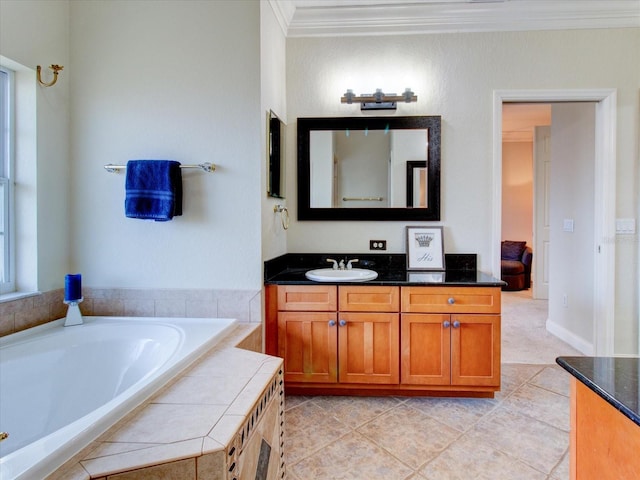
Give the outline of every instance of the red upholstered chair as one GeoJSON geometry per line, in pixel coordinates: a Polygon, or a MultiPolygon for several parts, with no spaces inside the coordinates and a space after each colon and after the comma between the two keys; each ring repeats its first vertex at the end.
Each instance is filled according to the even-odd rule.
{"type": "Polygon", "coordinates": [[[507,282],[507,285],[502,287],[502,290],[509,291],[516,291],[530,288],[531,282],[532,248],[526,246],[526,241],[503,241],[501,245],[501,276],[503,281],[507,282]]]}

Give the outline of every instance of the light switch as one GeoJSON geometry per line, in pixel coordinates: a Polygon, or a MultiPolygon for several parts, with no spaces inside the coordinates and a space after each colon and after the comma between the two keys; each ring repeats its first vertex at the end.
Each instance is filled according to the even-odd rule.
{"type": "Polygon", "coordinates": [[[564,219],[563,222],[563,231],[568,232],[574,232],[574,220],[572,219],[564,219]]]}
{"type": "Polygon", "coordinates": [[[636,228],[635,219],[631,218],[621,218],[616,220],[616,234],[630,234],[632,235],[636,233],[636,228]]]}

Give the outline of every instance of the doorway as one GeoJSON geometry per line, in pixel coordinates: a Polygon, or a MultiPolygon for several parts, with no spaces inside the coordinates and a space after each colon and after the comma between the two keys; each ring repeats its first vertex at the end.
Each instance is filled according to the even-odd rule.
{"type": "Polygon", "coordinates": [[[569,327],[553,333],[585,354],[609,355],[613,353],[614,339],[613,334],[614,290],[615,272],[614,268],[615,246],[612,242],[606,242],[606,238],[612,238],[615,231],[615,134],[616,94],[615,90],[556,90],[552,91],[494,91],[494,163],[493,262],[493,276],[500,276],[500,242],[502,235],[502,112],[503,104],[516,103],[591,102],[595,102],[595,146],[594,175],[595,181],[593,213],[594,223],[592,236],[594,243],[593,254],[594,278],[598,278],[598,282],[593,282],[593,307],[591,311],[593,318],[593,333],[591,342],[586,342],[569,327]]]}

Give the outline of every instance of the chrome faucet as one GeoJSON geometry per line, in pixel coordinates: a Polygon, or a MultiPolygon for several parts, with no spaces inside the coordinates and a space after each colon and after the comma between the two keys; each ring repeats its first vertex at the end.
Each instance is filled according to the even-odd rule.
{"type": "MultiPolygon", "coordinates": [[[[325,262],[333,262],[332,268],[335,270],[339,269],[338,268],[338,263],[336,260],[329,258],[325,260],[327,261],[325,262]]],[[[342,265],[342,267],[344,266],[343,261],[341,261],[342,265]]]]}
{"type": "Polygon", "coordinates": [[[329,258],[325,260],[327,261],[325,262],[331,262],[333,263],[332,268],[335,270],[349,270],[353,268],[352,263],[358,262],[360,260],[356,259],[348,260],[346,266],[345,264],[345,260],[347,259],[342,259],[338,262],[333,259],[329,258]]]}

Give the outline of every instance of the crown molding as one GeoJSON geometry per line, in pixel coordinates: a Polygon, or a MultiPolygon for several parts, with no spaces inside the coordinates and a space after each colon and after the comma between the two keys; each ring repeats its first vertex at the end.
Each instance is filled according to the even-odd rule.
{"type": "Polygon", "coordinates": [[[289,0],[267,0],[285,36],[287,35],[288,28],[292,21],[296,8],[294,4],[289,0]]]}
{"type": "Polygon", "coordinates": [[[640,28],[640,0],[532,0],[424,2],[387,0],[384,4],[377,1],[316,2],[288,0],[268,0],[283,11],[283,20],[289,19],[284,31],[288,37],[378,35],[504,31],[603,28],[640,28]]]}

